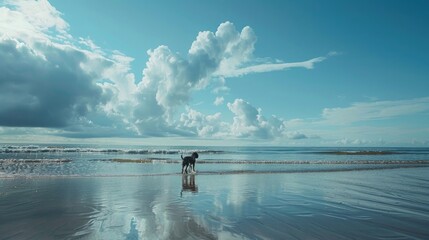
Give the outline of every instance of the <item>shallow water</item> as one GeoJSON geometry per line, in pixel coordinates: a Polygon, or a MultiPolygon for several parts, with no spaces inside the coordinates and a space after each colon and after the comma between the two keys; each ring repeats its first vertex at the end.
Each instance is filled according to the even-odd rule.
{"type": "Polygon", "coordinates": [[[121,177],[84,177],[6,178],[0,179],[0,230],[3,239],[427,239],[429,235],[429,196],[429,168],[411,168],[405,169],[318,173],[244,174],[210,175],[180,175],[121,177]]]}
{"type": "Polygon", "coordinates": [[[199,152],[200,158],[196,161],[199,174],[271,173],[310,172],[326,172],[401,168],[429,166],[429,149],[425,148],[307,148],[269,147],[164,147],[130,146],[56,145],[0,145],[0,178],[20,176],[24,177],[69,176],[137,176],[177,174],[181,172],[181,160],[180,155],[186,155],[194,151],[199,152]]]}

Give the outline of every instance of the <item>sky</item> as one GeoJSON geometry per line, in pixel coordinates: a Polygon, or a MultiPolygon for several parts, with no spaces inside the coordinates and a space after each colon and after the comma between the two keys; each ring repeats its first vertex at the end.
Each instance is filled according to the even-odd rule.
{"type": "Polygon", "coordinates": [[[264,145],[287,146],[398,146],[429,147],[429,72],[427,57],[429,53],[429,2],[423,0],[403,1],[254,1],[196,1],[106,1],[86,0],[64,1],[57,0],[45,1],[0,0],[0,143],[124,143],[164,145],[264,145]]]}

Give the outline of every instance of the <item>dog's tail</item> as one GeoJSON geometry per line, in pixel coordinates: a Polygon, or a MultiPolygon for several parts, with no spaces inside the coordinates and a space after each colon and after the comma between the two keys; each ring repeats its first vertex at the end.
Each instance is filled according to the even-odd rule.
{"type": "Polygon", "coordinates": [[[181,159],[184,160],[182,155],[181,154],[181,159]]]}

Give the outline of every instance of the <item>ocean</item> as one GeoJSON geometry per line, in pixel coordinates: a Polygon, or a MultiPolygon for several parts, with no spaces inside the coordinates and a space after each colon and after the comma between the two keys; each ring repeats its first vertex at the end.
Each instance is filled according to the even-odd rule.
{"type": "Polygon", "coordinates": [[[429,239],[429,148],[370,148],[284,147],[198,147],[72,145],[48,145],[2,144],[0,148],[0,239],[219,239],[429,239]],[[196,165],[196,174],[181,175],[181,156],[189,155],[195,151],[199,154],[196,165]]]}

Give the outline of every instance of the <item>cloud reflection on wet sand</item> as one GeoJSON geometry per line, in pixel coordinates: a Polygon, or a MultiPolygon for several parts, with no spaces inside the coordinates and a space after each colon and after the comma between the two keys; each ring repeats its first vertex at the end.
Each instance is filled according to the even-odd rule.
{"type": "Polygon", "coordinates": [[[342,239],[351,238],[364,238],[368,239],[389,236],[411,236],[419,238],[429,234],[426,227],[429,222],[429,208],[425,202],[429,179],[426,168],[371,171],[323,173],[203,175],[182,176],[178,175],[133,177],[45,178],[16,178],[0,179],[0,231],[5,238],[20,239],[53,239],[57,238],[110,239],[190,239],[301,238],[313,237],[342,239]]]}

